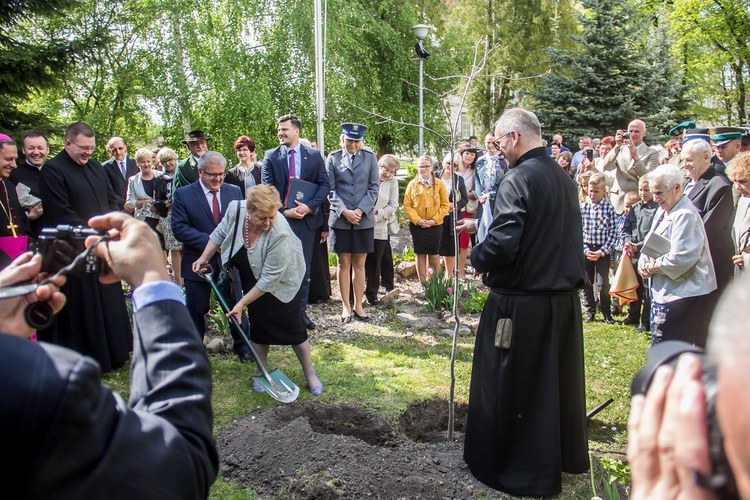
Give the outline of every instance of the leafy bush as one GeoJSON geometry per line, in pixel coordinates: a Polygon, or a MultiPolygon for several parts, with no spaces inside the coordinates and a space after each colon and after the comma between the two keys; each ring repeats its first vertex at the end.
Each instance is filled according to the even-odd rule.
{"type": "Polygon", "coordinates": [[[399,255],[399,253],[392,254],[394,265],[396,265],[402,262],[413,262],[416,260],[416,256],[412,247],[406,246],[399,255]]]}

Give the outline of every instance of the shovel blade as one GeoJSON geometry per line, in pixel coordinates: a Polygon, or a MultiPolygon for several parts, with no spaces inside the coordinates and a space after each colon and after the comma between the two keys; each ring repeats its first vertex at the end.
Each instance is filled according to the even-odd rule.
{"type": "Polygon", "coordinates": [[[263,388],[266,393],[274,399],[283,403],[290,403],[296,400],[299,394],[300,390],[286,375],[277,368],[269,372],[270,383],[263,375],[257,375],[253,377],[254,381],[263,388]]]}

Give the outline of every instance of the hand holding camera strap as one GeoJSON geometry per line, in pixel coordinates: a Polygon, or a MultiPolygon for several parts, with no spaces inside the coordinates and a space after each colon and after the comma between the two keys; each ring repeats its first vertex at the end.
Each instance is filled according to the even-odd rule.
{"type": "MultiPolygon", "coordinates": [[[[69,264],[61,269],[54,275],[45,279],[38,283],[16,284],[0,288],[0,300],[23,296],[34,292],[40,287],[52,283],[60,277],[66,275],[89,256],[92,250],[101,242],[109,241],[110,237],[102,234],[96,242],[88,247],[81,253],[69,264]]],[[[54,317],[54,313],[52,309],[46,302],[38,301],[27,304],[24,310],[24,316],[25,320],[30,327],[36,330],[48,328],[52,324],[54,317]]]]}

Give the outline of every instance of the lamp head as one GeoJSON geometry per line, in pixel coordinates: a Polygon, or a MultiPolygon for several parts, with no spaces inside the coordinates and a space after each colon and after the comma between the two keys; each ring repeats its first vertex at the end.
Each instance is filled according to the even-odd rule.
{"type": "Polygon", "coordinates": [[[426,25],[422,24],[419,24],[414,26],[413,25],[412,29],[416,38],[420,41],[424,40],[426,37],[429,31],[430,27],[426,25]]]}

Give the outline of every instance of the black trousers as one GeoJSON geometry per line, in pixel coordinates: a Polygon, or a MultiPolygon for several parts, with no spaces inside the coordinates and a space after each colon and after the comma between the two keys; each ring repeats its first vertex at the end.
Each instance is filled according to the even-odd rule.
{"type": "Polygon", "coordinates": [[[305,260],[305,274],[301,286],[302,293],[301,300],[301,312],[305,313],[308,304],[310,283],[310,271],[314,247],[316,243],[316,237],[319,238],[317,230],[312,230],[307,226],[307,222],[303,219],[287,219],[291,229],[300,240],[302,244],[303,255],[305,260]]]}
{"type": "Polygon", "coordinates": [[[649,283],[644,281],[642,277],[636,272],[639,287],[636,289],[637,297],[637,301],[629,303],[629,309],[627,319],[633,322],[640,321],[640,325],[649,326],[650,324],[650,313],[651,303],[649,287],[649,283]]]}
{"type": "Polygon", "coordinates": [[[365,265],[366,280],[365,297],[371,302],[377,299],[378,291],[381,281],[386,290],[392,290],[394,287],[394,273],[392,256],[392,252],[389,239],[384,240],[374,239],[374,251],[367,254],[365,265]]]}
{"type": "Polygon", "coordinates": [[[607,255],[600,258],[596,261],[591,261],[585,258],[585,268],[588,279],[584,287],[584,306],[588,314],[595,313],[596,307],[593,290],[593,283],[599,284],[599,297],[601,310],[604,315],[611,315],[611,299],[609,293],[610,286],[609,279],[610,255],[607,255]]]}

